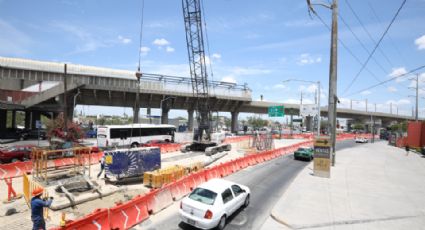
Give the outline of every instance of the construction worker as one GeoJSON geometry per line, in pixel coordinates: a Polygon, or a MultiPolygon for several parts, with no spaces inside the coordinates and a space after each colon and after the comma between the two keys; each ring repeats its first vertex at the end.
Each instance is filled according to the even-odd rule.
{"type": "Polygon", "coordinates": [[[42,199],[41,197],[42,193],[43,195],[44,189],[40,187],[35,188],[32,193],[33,197],[31,200],[31,219],[33,223],[33,227],[32,230],[39,230],[41,229],[46,230],[46,226],[43,213],[43,209],[44,207],[48,207],[52,204],[53,198],[53,197],[48,198],[50,199],[42,199]]]}

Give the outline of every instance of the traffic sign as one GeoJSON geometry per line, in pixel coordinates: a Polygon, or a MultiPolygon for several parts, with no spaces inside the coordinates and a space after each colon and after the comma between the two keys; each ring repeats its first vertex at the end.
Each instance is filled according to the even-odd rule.
{"type": "Polygon", "coordinates": [[[330,177],[330,173],[331,153],[330,138],[327,136],[322,136],[320,137],[316,137],[315,141],[314,142],[314,163],[313,167],[314,171],[314,175],[321,177],[331,178],[330,177]]]}
{"type": "Polygon", "coordinates": [[[268,116],[271,117],[283,117],[285,115],[284,112],[284,106],[272,106],[268,108],[268,116]]]}

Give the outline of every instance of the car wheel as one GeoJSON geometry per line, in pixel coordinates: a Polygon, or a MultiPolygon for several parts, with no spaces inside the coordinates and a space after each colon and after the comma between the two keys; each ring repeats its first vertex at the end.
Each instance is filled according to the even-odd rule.
{"type": "Polygon", "coordinates": [[[246,198],[244,203],[244,207],[245,207],[249,206],[250,200],[250,195],[248,194],[246,198]]]}
{"type": "Polygon", "coordinates": [[[131,144],[131,148],[134,148],[139,147],[139,144],[136,142],[135,142],[131,144]]]}
{"type": "Polygon", "coordinates": [[[226,224],[226,217],[224,216],[222,216],[219,223],[217,227],[218,230],[223,230],[226,224]]]}
{"type": "Polygon", "coordinates": [[[311,155],[309,159],[311,162],[313,159],[313,157],[311,155]]]}

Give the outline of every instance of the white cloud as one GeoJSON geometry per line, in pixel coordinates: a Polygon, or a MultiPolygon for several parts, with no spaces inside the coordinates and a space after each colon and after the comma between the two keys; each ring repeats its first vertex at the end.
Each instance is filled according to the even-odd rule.
{"type": "Polygon", "coordinates": [[[236,66],[238,67],[235,67],[230,71],[236,75],[258,75],[271,73],[271,70],[267,69],[255,68],[246,67],[242,67],[236,66]]]}
{"type": "Polygon", "coordinates": [[[79,44],[77,44],[76,49],[71,53],[78,53],[94,51],[98,49],[99,48],[111,46],[115,41],[116,44],[116,39],[114,42],[110,40],[109,41],[104,38],[105,37],[100,36],[96,36],[96,33],[92,33],[88,30],[82,27],[76,25],[72,25],[67,23],[61,22],[54,22],[50,25],[70,34],[78,39],[79,44]]]}
{"type": "Polygon", "coordinates": [[[287,87],[285,85],[281,84],[277,84],[272,87],[275,89],[284,89],[287,87]]]}
{"type": "Polygon", "coordinates": [[[386,101],[386,103],[384,104],[390,105],[390,104],[399,106],[400,105],[407,105],[411,104],[411,101],[407,99],[401,99],[399,100],[390,100],[386,101]]]}
{"type": "Polygon", "coordinates": [[[397,92],[398,91],[396,87],[390,86],[386,89],[390,92],[397,92]]]}
{"type": "Polygon", "coordinates": [[[127,44],[131,43],[132,40],[130,38],[126,38],[120,35],[119,34],[118,39],[120,42],[120,43],[127,44]]]}
{"type": "Polygon", "coordinates": [[[322,61],[321,57],[315,57],[308,53],[303,53],[305,54],[301,54],[297,59],[297,64],[302,66],[303,65],[319,63],[322,61]]]}
{"type": "Polygon", "coordinates": [[[392,72],[388,75],[391,77],[399,77],[397,78],[396,78],[396,82],[400,82],[405,81],[405,79],[400,77],[398,76],[400,76],[407,73],[407,69],[406,71],[405,67],[399,67],[397,68],[392,68],[392,72]]]}
{"type": "Polygon", "coordinates": [[[145,56],[149,53],[150,49],[149,47],[144,46],[140,48],[141,56],[145,56]]]}
{"type": "Polygon", "coordinates": [[[419,50],[425,49],[425,35],[422,35],[422,36],[418,38],[415,40],[415,44],[417,45],[419,50]]]}
{"type": "Polygon", "coordinates": [[[23,31],[21,31],[14,27],[10,24],[0,19],[0,54],[3,55],[17,55],[28,54],[28,51],[26,47],[30,45],[31,41],[30,37],[26,35],[23,31]]]}
{"type": "Polygon", "coordinates": [[[155,39],[153,42],[154,45],[159,46],[165,46],[170,44],[170,42],[163,38],[159,38],[161,39],[155,39]]]}
{"type": "Polygon", "coordinates": [[[217,60],[221,59],[221,54],[215,53],[213,53],[212,56],[212,58],[217,60]]]}
{"type": "Polygon", "coordinates": [[[372,94],[372,92],[368,90],[361,92],[361,95],[368,95],[372,94]]]}
{"type": "Polygon", "coordinates": [[[170,53],[175,51],[176,50],[172,47],[168,46],[166,48],[166,52],[169,52],[170,53]]]}
{"type": "Polygon", "coordinates": [[[233,77],[235,76],[226,76],[221,79],[222,82],[235,83],[237,82],[235,78],[233,77]]]}
{"type": "Polygon", "coordinates": [[[318,84],[312,84],[308,86],[307,87],[303,85],[302,84],[299,88],[299,92],[300,91],[311,93],[316,93],[317,85],[318,84]]]}

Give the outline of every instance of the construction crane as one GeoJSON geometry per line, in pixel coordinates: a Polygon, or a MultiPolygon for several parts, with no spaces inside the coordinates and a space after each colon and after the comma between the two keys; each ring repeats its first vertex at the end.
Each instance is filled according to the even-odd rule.
{"type": "Polygon", "coordinates": [[[197,132],[194,133],[194,142],[190,144],[183,146],[181,150],[184,152],[189,151],[205,151],[208,156],[222,151],[227,151],[231,149],[231,145],[225,144],[221,144],[211,141],[211,111],[209,106],[208,77],[206,65],[206,61],[204,48],[201,9],[201,0],[182,0],[183,14],[184,18],[189,61],[193,95],[196,99],[195,108],[198,125],[197,132]]]}

